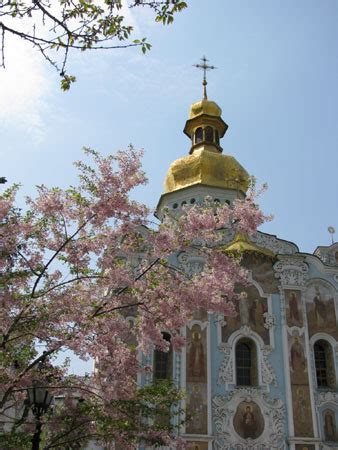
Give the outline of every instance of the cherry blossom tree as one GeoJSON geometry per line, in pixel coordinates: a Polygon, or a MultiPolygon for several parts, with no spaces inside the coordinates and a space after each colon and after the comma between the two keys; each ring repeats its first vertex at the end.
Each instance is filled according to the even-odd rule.
{"type": "Polygon", "coordinates": [[[161,336],[164,329],[172,335],[171,344],[178,352],[185,342],[179,332],[197,309],[232,316],[235,312],[234,304],[241,296],[234,287],[247,284],[247,271],[241,267],[239,258],[220,250],[219,246],[224,232],[230,229],[240,233],[252,233],[266,219],[255,203],[255,195],[253,191],[243,201],[235,200],[233,204],[214,204],[210,201],[188,207],[179,215],[172,215],[167,211],[162,222],[156,226],[150,221],[150,210],[144,205],[130,199],[130,192],[147,181],[141,166],[142,152],[130,148],[113,156],[103,156],[91,149],[84,150],[91,163],[76,162],[80,183],[67,189],[38,187],[36,198],[27,198],[25,209],[16,207],[17,185],[7,189],[0,197],[0,356],[1,375],[0,416],[12,422],[11,431],[2,434],[1,448],[28,448],[34,425],[25,400],[27,389],[38,382],[44,384],[55,397],[62,394],[65,400],[44,416],[43,449],[66,448],[70,442],[85,443],[89,438],[105,443],[107,449],[113,441],[122,443],[124,449],[132,448],[140,441],[166,444],[173,436],[173,427],[165,417],[170,406],[179,404],[180,394],[170,382],[141,387],[137,385],[137,377],[152,371],[140,356],[155,349],[168,351],[168,342],[161,336]],[[78,358],[96,360],[96,369],[90,377],[85,378],[68,374],[67,365],[58,364],[56,357],[64,350],[72,351],[78,358]],[[193,250],[203,257],[204,267],[199,273],[189,274],[174,263],[173,257],[180,252],[193,250]]]}

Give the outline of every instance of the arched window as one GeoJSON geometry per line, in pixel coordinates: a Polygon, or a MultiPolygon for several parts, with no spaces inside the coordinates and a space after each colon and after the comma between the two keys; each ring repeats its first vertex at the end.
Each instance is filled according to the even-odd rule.
{"type": "MultiPolygon", "coordinates": [[[[159,350],[155,350],[154,355],[154,380],[166,379],[170,379],[172,376],[172,350],[171,345],[168,352],[164,352],[159,350]]],[[[170,343],[171,338],[170,334],[166,333],[162,333],[163,338],[170,343]]]]}
{"type": "Polygon", "coordinates": [[[196,129],[195,134],[195,144],[202,142],[203,138],[203,129],[200,127],[196,129]]]}
{"type": "Polygon", "coordinates": [[[320,388],[335,388],[335,377],[334,364],[332,350],[330,344],[326,341],[322,339],[318,341],[314,344],[314,350],[315,362],[317,385],[320,388]]]}
{"type": "Polygon", "coordinates": [[[253,386],[258,384],[257,363],[257,358],[256,347],[253,341],[249,339],[240,339],[236,345],[235,355],[236,357],[236,382],[238,386],[253,386]]]}
{"type": "Polygon", "coordinates": [[[208,126],[204,129],[205,137],[205,141],[208,143],[213,143],[214,140],[213,135],[213,131],[212,127],[208,126]]]}

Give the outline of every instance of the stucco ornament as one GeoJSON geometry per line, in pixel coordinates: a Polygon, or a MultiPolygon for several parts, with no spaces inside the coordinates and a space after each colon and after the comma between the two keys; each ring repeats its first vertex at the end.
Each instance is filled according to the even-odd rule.
{"type": "Polygon", "coordinates": [[[309,277],[308,271],[309,271],[308,265],[303,261],[303,257],[280,256],[278,262],[274,264],[275,276],[276,278],[280,279],[281,283],[284,287],[287,286],[293,287],[296,286],[304,286],[309,277]]]}
{"type": "Polygon", "coordinates": [[[233,383],[234,381],[234,369],[233,358],[234,360],[232,346],[228,344],[223,344],[222,346],[222,350],[224,354],[224,356],[223,360],[219,369],[218,378],[218,384],[229,383],[233,383]]]}
{"type": "Polygon", "coordinates": [[[329,246],[323,246],[317,247],[317,248],[314,253],[315,255],[321,259],[324,264],[334,266],[338,266],[338,244],[337,242],[329,246]]]}
{"type": "Polygon", "coordinates": [[[229,392],[223,396],[215,396],[212,401],[213,411],[213,418],[216,437],[214,443],[214,450],[268,450],[275,449],[282,450],[286,449],[286,444],[284,440],[285,418],[285,407],[281,399],[273,398],[259,389],[250,387],[246,388],[243,387],[229,392]],[[254,405],[259,409],[263,419],[263,430],[258,439],[244,438],[237,433],[234,424],[234,418],[239,406],[243,402],[254,405]]]}
{"type": "Polygon", "coordinates": [[[174,381],[176,386],[179,388],[181,384],[181,353],[179,352],[175,352],[175,376],[174,381]]]}
{"type": "Polygon", "coordinates": [[[327,403],[336,404],[338,404],[338,392],[331,391],[327,391],[325,392],[320,392],[315,394],[315,400],[317,407],[320,407],[327,403]]]}
{"type": "Polygon", "coordinates": [[[179,268],[183,270],[187,273],[188,276],[192,276],[201,272],[203,269],[205,262],[205,261],[204,257],[200,255],[196,252],[192,253],[185,252],[181,252],[178,256],[177,258],[179,263],[179,268]]]}
{"type": "Polygon", "coordinates": [[[257,345],[257,353],[260,369],[260,374],[259,385],[272,385],[277,386],[277,380],[276,375],[269,361],[269,355],[272,350],[271,346],[265,345],[262,339],[248,326],[243,326],[230,336],[227,343],[223,343],[219,346],[220,350],[224,353],[224,357],[219,369],[218,376],[218,384],[236,384],[235,363],[235,351],[236,345],[235,345],[237,337],[247,337],[253,340],[257,345]]]}
{"type": "Polygon", "coordinates": [[[276,323],[276,319],[275,315],[271,314],[267,312],[263,314],[264,320],[264,327],[269,330],[273,328],[275,328],[274,327],[276,323]]]}
{"type": "Polygon", "coordinates": [[[250,240],[261,247],[268,249],[276,254],[283,254],[288,255],[296,253],[298,249],[295,244],[288,242],[280,240],[275,236],[270,235],[259,232],[256,232],[250,235],[250,240]]]}
{"type": "Polygon", "coordinates": [[[224,245],[229,243],[233,241],[235,237],[235,231],[232,229],[221,229],[223,230],[219,230],[219,236],[220,242],[219,240],[218,245],[224,245]]]}

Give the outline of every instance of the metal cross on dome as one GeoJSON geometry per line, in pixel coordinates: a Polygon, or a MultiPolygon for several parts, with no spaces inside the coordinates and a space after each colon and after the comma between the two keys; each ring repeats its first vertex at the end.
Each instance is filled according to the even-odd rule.
{"type": "Polygon", "coordinates": [[[203,70],[203,99],[207,100],[207,93],[206,88],[207,84],[206,77],[206,73],[209,69],[210,70],[216,69],[216,67],[211,65],[206,64],[210,61],[204,56],[201,58],[202,64],[194,64],[193,66],[199,69],[203,70]]]}

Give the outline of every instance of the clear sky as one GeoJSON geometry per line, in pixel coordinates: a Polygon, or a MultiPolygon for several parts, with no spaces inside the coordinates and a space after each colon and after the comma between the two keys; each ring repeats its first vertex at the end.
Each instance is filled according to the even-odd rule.
{"type": "Polygon", "coordinates": [[[77,75],[78,81],[67,94],[59,90],[59,79],[30,47],[9,40],[6,57],[7,71],[0,71],[0,144],[1,174],[11,182],[21,182],[23,194],[33,194],[35,184],[67,186],[75,181],[75,169],[71,163],[81,157],[81,146],[90,146],[108,154],[130,144],[146,150],[144,164],[150,183],[134,195],[154,208],[161,194],[166,171],[172,161],[189,153],[189,141],[182,132],[190,105],[201,98],[201,73],[192,67],[204,53],[218,69],[209,74],[208,95],[223,109],[223,119],[230,125],[223,142],[224,152],[235,156],[242,165],[262,183],[267,181],[269,188],[260,201],[265,212],[274,214],[274,221],[264,226],[263,230],[296,243],[301,251],[313,252],[317,245],[328,245],[331,240],[326,228],[331,225],[338,229],[338,128],[337,124],[338,112],[338,1],[332,0],[191,0],[188,9],[177,16],[174,25],[166,27],[153,23],[151,15],[133,10],[129,17],[136,29],[136,37],[148,36],[153,45],[152,51],[144,57],[137,48],[103,53],[74,55],[69,71],[77,75]]]}

